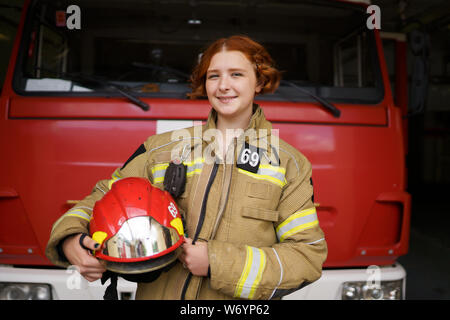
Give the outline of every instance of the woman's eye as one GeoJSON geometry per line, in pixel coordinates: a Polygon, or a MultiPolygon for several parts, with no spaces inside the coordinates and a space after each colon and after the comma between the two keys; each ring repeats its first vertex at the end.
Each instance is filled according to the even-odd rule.
{"type": "Polygon", "coordinates": [[[207,79],[213,79],[218,77],[218,75],[216,74],[211,74],[209,75],[208,75],[207,79]]]}
{"type": "Polygon", "coordinates": [[[238,77],[242,76],[242,73],[236,72],[235,72],[231,74],[233,75],[232,76],[238,77]]]}

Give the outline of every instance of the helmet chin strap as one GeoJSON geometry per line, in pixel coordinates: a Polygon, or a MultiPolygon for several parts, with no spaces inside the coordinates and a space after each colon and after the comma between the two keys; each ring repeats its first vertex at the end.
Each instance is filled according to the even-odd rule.
{"type": "Polygon", "coordinates": [[[104,285],[107,280],[111,278],[111,282],[110,284],[106,289],[103,298],[105,300],[118,300],[117,283],[118,278],[118,274],[107,270],[107,271],[103,273],[101,280],[102,285],[104,285]]]}
{"type": "Polygon", "coordinates": [[[108,279],[112,279],[110,283],[106,289],[103,298],[105,300],[118,300],[117,283],[119,275],[127,281],[136,282],[143,282],[147,283],[151,282],[155,280],[160,276],[162,272],[167,272],[176,264],[178,260],[176,260],[171,263],[163,268],[157,270],[144,273],[140,274],[121,274],[108,270],[103,273],[101,280],[101,284],[104,285],[108,279]]]}

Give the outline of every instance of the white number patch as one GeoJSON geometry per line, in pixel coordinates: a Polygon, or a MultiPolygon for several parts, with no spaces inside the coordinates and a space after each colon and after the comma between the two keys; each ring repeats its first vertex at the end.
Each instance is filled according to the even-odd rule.
{"type": "Polygon", "coordinates": [[[174,203],[171,202],[169,206],[168,205],[168,209],[170,213],[173,217],[174,218],[176,218],[178,212],[176,206],[175,207],[174,203]]]}
{"type": "Polygon", "coordinates": [[[258,164],[259,160],[259,154],[256,152],[252,152],[249,148],[245,148],[242,153],[241,156],[240,160],[241,164],[245,164],[249,163],[252,167],[254,167],[258,164]]]}

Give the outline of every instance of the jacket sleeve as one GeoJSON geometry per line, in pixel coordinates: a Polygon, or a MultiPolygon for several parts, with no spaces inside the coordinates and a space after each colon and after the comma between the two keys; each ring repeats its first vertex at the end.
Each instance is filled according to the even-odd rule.
{"type": "Polygon", "coordinates": [[[311,181],[311,163],[301,154],[289,161],[286,172],[287,183],[284,187],[278,206],[279,218],[274,227],[279,242],[270,247],[254,247],[243,244],[230,243],[213,240],[208,241],[208,252],[211,274],[211,287],[229,296],[244,299],[267,299],[278,298],[297,290],[311,283],[321,277],[322,265],[327,255],[327,247],[323,233],[320,227],[315,207],[312,200],[313,196],[313,187],[311,181]],[[289,177],[288,172],[294,173],[289,177]]]}
{"type": "Polygon", "coordinates": [[[111,178],[98,181],[90,194],[61,216],[53,225],[48,243],[46,249],[46,255],[51,262],[59,266],[66,267],[70,266],[61,249],[62,240],[71,235],[79,233],[89,233],[89,223],[95,203],[103,197],[110,189],[112,184],[119,179],[132,176],[137,177],[145,177],[150,178],[147,169],[147,150],[149,150],[151,142],[151,136],[146,142],[141,145],[125,163],[121,168],[117,168],[112,174],[111,178]]]}

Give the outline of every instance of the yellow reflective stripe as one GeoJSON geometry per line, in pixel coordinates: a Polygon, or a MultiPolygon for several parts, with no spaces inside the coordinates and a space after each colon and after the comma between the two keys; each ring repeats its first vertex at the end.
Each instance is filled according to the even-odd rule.
{"type": "Polygon", "coordinates": [[[152,174],[154,179],[154,183],[160,183],[164,181],[165,172],[167,168],[169,165],[169,163],[162,163],[164,164],[159,164],[154,166],[152,169],[152,174]]]}
{"type": "Polygon", "coordinates": [[[246,246],[246,250],[247,252],[245,265],[242,273],[235,290],[234,297],[253,299],[256,291],[261,281],[263,272],[264,272],[266,264],[266,256],[265,252],[261,249],[253,247],[246,246]]]}
{"type": "Polygon", "coordinates": [[[119,169],[117,169],[113,172],[112,177],[113,178],[108,181],[108,188],[111,189],[112,184],[121,179],[122,178],[119,172],[119,169]]]}
{"type": "Polygon", "coordinates": [[[286,172],[286,169],[282,167],[269,165],[260,164],[259,168],[266,169],[270,169],[270,170],[278,172],[283,174],[283,176],[286,172]]]}
{"type": "Polygon", "coordinates": [[[277,227],[276,230],[278,233],[278,230],[282,228],[284,226],[290,223],[293,220],[302,217],[312,214],[316,212],[316,209],[314,208],[310,208],[305,210],[299,211],[295,213],[290,216],[277,227]]]}
{"type": "MultiPolygon", "coordinates": [[[[198,158],[193,161],[189,162],[182,162],[187,166],[187,170],[186,175],[187,177],[191,176],[195,174],[200,174],[201,172],[204,161],[205,161],[204,158],[198,158]]],[[[169,163],[165,163],[161,164],[158,164],[153,167],[151,171],[154,179],[154,183],[162,183],[164,180],[165,173],[167,168],[169,165],[169,163]]]]}
{"type": "Polygon", "coordinates": [[[279,225],[276,229],[276,233],[279,240],[281,242],[291,235],[301,231],[318,225],[318,221],[317,214],[315,207],[305,210],[299,211],[293,214],[279,225]]]}
{"type": "Polygon", "coordinates": [[[196,158],[196,159],[190,162],[183,162],[185,165],[190,166],[200,163],[204,163],[205,159],[203,158],[196,158]]]}
{"type": "Polygon", "coordinates": [[[186,175],[187,177],[191,176],[195,174],[200,174],[202,170],[203,164],[205,160],[204,158],[198,158],[193,161],[189,162],[183,162],[187,167],[187,171],[186,175]]]}
{"type": "Polygon", "coordinates": [[[246,246],[247,252],[246,256],[246,260],[244,268],[235,290],[234,297],[241,297],[243,288],[244,285],[249,273],[252,261],[253,256],[252,251],[249,246],[246,246]]]}
{"type": "Polygon", "coordinates": [[[266,175],[256,174],[242,169],[238,168],[238,171],[249,176],[259,180],[263,180],[268,181],[282,187],[286,184],[286,180],[283,181],[281,180],[268,175],[266,175]]]}
{"type": "Polygon", "coordinates": [[[120,172],[119,174],[119,169],[116,169],[112,175],[112,177],[116,179],[120,179],[121,177],[120,172]]]}
{"type": "Polygon", "coordinates": [[[248,297],[249,299],[253,299],[257,287],[261,281],[263,272],[265,268],[266,262],[266,256],[263,250],[262,249],[258,249],[260,252],[261,253],[260,258],[259,267],[256,279],[251,287],[250,293],[248,297]]]}
{"type": "Polygon", "coordinates": [[[81,218],[89,222],[92,216],[85,211],[81,209],[73,209],[75,210],[70,210],[64,215],[67,216],[73,216],[81,218]]]}
{"type": "Polygon", "coordinates": [[[280,242],[284,241],[285,239],[291,235],[296,233],[313,227],[319,224],[317,220],[315,221],[309,222],[291,229],[291,230],[283,234],[280,238],[280,242]]]}
{"type": "Polygon", "coordinates": [[[160,170],[164,170],[168,167],[169,163],[162,163],[164,164],[159,164],[154,166],[152,169],[152,173],[156,173],[155,172],[160,170]]]}

